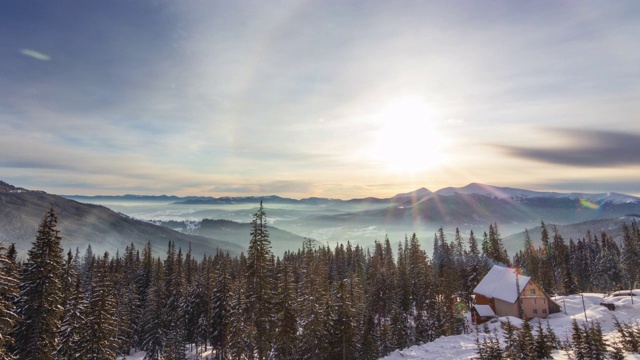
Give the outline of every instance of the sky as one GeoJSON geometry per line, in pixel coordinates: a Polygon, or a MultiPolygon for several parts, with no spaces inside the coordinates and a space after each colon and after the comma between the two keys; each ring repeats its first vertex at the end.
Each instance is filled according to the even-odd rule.
{"type": "Polygon", "coordinates": [[[159,194],[224,196],[229,195],[278,195],[299,198],[314,196],[341,198],[384,197],[425,187],[432,190],[474,182],[549,191],[616,192],[640,195],[640,10],[638,1],[376,1],[315,0],[307,1],[167,1],[161,0],[69,1],[5,1],[0,12],[0,180],[26,188],[71,195],[159,194]]]}

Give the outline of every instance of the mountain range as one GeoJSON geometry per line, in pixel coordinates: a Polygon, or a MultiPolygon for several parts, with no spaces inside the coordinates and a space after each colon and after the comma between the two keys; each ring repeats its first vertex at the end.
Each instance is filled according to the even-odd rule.
{"type": "Polygon", "coordinates": [[[138,246],[151,239],[161,252],[170,238],[184,249],[191,242],[195,252],[211,254],[218,248],[237,253],[246,249],[249,239],[251,214],[260,201],[264,202],[270,221],[273,250],[279,255],[286,250],[298,250],[305,238],[312,238],[326,244],[350,241],[367,245],[388,235],[392,241],[399,241],[407,233],[418,232],[427,245],[435,232],[440,226],[450,233],[458,227],[464,234],[471,230],[480,235],[492,223],[498,223],[507,248],[511,250],[521,247],[524,229],[529,229],[534,241],[541,221],[556,225],[566,239],[585,236],[587,229],[596,234],[600,229],[621,227],[620,223],[632,221],[640,214],[640,198],[619,193],[603,193],[599,194],[544,192],[474,183],[458,188],[450,187],[434,191],[423,188],[386,198],[368,197],[348,200],[318,197],[294,199],[277,196],[211,197],[143,196],[139,195],[103,196],[54,195],[18,188],[0,181],[0,241],[20,243],[23,250],[29,247],[41,218],[52,204],[59,215],[61,229],[69,247],[81,246],[90,242],[111,251],[122,248],[132,241],[138,246]],[[144,211],[130,204],[144,204],[144,211]],[[102,203],[105,207],[89,203],[102,203]]]}
{"type": "Polygon", "coordinates": [[[609,203],[613,204],[640,203],[640,197],[611,192],[607,193],[566,193],[534,191],[508,187],[501,187],[477,183],[472,183],[463,187],[448,187],[433,192],[423,187],[411,192],[401,193],[389,198],[379,198],[375,197],[357,198],[347,200],[332,198],[313,197],[298,199],[282,197],[276,195],[233,197],[228,196],[218,197],[194,196],[181,197],[164,195],[156,196],[138,195],[104,196],[62,195],[66,198],[87,201],[91,200],[98,201],[118,200],[125,201],[160,201],[186,205],[201,205],[255,204],[261,201],[273,204],[297,204],[316,205],[339,204],[391,204],[416,203],[440,196],[476,195],[494,199],[521,201],[529,200],[538,198],[555,199],[583,200],[598,204],[609,203]]]}

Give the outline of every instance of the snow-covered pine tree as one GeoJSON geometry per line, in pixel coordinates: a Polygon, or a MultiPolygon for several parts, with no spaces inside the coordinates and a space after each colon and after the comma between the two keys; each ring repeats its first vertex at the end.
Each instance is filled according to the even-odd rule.
{"type": "Polygon", "coordinates": [[[306,243],[302,256],[302,278],[299,295],[299,310],[301,333],[298,355],[302,359],[319,359],[329,352],[331,323],[330,300],[328,277],[328,272],[322,270],[329,264],[324,261],[323,252],[331,250],[319,249],[314,249],[306,243]]]}
{"type": "Polygon", "coordinates": [[[586,332],[581,329],[576,320],[577,319],[573,319],[572,323],[571,346],[572,351],[573,349],[573,354],[576,360],[583,360],[587,359],[588,354],[587,345],[586,332]]]}
{"type": "Polygon", "coordinates": [[[85,314],[87,313],[87,303],[82,286],[81,275],[76,273],[72,288],[70,290],[64,310],[64,314],[61,327],[59,332],[60,344],[56,352],[57,359],[76,360],[87,359],[85,344],[88,343],[88,332],[86,328],[85,314]]]}
{"type": "Polygon", "coordinates": [[[63,251],[61,245],[61,237],[57,228],[57,217],[52,207],[45,216],[39,226],[36,239],[28,253],[28,258],[23,267],[20,282],[20,292],[17,309],[17,313],[21,318],[15,332],[15,355],[20,359],[29,360],[33,359],[46,360],[55,358],[54,353],[58,347],[58,335],[61,323],[63,295],[62,290],[62,279],[64,268],[63,251]]]}
{"type": "Polygon", "coordinates": [[[113,285],[109,268],[109,254],[105,253],[102,258],[96,261],[94,269],[94,274],[93,279],[88,296],[88,304],[85,316],[87,335],[86,342],[84,345],[88,360],[113,359],[116,357],[116,352],[118,345],[116,336],[117,332],[116,313],[116,303],[114,297],[113,285]]]}
{"type": "Polygon", "coordinates": [[[249,340],[255,345],[257,360],[266,359],[270,350],[272,324],[273,320],[272,313],[273,297],[272,293],[273,285],[273,258],[267,225],[267,217],[261,200],[258,210],[253,216],[250,242],[247,255],[246,278],[246,303],[250,316],[248,325],[254,327],[255,338],[249,340]]]}
{"type": "Polygon", "coordinates": [[[10,352],[10,348],[14,342],[12,335],[14,327],[19,319],[14,306],[13,301],[18,293],[18,280],[15,273],[15,265],[6,255],[6,248],[2,242],[0,242],[0,360],[7,360],[14,359],[10,352]]]}
{"type": "Polygon", "coordinates": [[[518,339],[517,344],[518,352],[517,350],[518,355],[517,359],[530,359],[535,352],[535,339],[533,335],[533,330],[530,322],[526,318],[523,323],[521,328],[518,333],[518,339]]]}
{"type": "Polygon", "coordinates": [[[166,300],[166,294],[164,286],[164,272],[163,265],[159,257],[154,263],[153,272],[144,308],[142,326],[142,350],[146,351],[145,360],[157,360],[162,359],[165,351],[166,337],[165,329],[164,304],[166,300]]]}
{"type": "Polygon", "coordinates": [[[541,247],[538,251],[539,255],[539,273],[536,277],[537,282],[542,288],[542,289],[548,293],[554,293],[553,270],[551,259],[551,255],[552,249],[548,230],[544,221],[541,221],[541,247]]]}
{"type": "Polygon", "coordinates": [[[352,359],[356,358],[358,348],[356,344],[357,323],[356,322],[357,315],[353,309],[349,292],[349,278],[338,282],[335,292],[335,312],[332,327],[332,332],[333,342],[331,352],[336,359],[352,359]]]}
{"type": "Polygon", "coordinates": [[[519,350],[518,347],[518,332],[516,327],[511,322],[509,318],[507,318],[507,322],[503,325],[504,333],[504,354],[506,358],[515,359],[518,355],[519,350]]]}
{"type": "Polygon", "coordinates": [[[624,286],[632,290],[637,281],[640,271],[640,238],[633,235],[630,227],[625,223],[623,226],[623,246],[621,254],[621,264],[624,269],[624,286]]]}
{"type": "Polygon", "coordinates": [[[214,259],[216,265],[214,289],[213,295],[211,301],[211,319],[210,323],[211,329],[211,344],[219,358],[223,358],[226,356],[229,339],[230,317],[231,278],[230,274],[231,270],[231,261],[228,256],[221,251],[218,251],[214,259]]]}
{"type": "Polygon", "coordinates": [[[275,350],[278,358],[287,359],[293,359],[297,345],[297,334],[298,330],[296,300],[297,300],[296,289],[290,262],[286,260],[278,261],[277,272],[277,284],[275,304],[276,314],[276,321],[275,350]]]}
{"type": "Polygon", "coordinates": [[[551,354],[554,349],[553,343],[548,342],[548,337],[547,337],[541,323],[542,322],[538,322],[536,329],[535,344],[535,349],[534,353],[536,359],[550,359],[552,358],[551,354]]]}
{"type": "Polygon", "coordinates": [[[591,322],[583,324],[583,329],[585,336],[586,345],[587,351],[587,358],[591,360],[605,360],[607,357],[607,344],[603,336],[601,325],[598,321],[591,321],[591,322]]]}
{"type": "Polygon", "coordinates": [[[87,313],[87,303],[84,291],[82,287],[81,275],[76,270],[76,268],[82,269],[77,265],[77,259],[68,251],[62,279],[63,297],[62,309],[64,309],[59,336],[59,345],[55,353],[57,358],[68,360],[75,359],[79,360],[89,358],[86,349],[86,345],[89,341],[88,336],[89,333],[85,317],[87,313]]]}
{"type": "MultiPolygon", "coordinates": [[[[470,296],[473,292],[473,289],[477,286],[488,269],[482,260],[477,240],[473,231],[471,229],[468,240],[468,248],[469,248],[465,262],[467,269],[468,280],[466,282],[467,286],[466,291],[470,296]]],[[[468,299],[469,303],[471,300],[469,297],[468,299]]]]}
{"type": "Polygon", "coordinates": [[[183,260],[181,248],[176,254],[175,247],[175,243],[170,241],[168,251],[167,258],[165,262],[165,288],[168,299],[164,306],[166,331],[165,358],[168,360],[183,360],[185,357],[186,344],[185,346],[185,321],[183,309],[184,286],[183,269],[183,260]]]}
{"type": "Polygon", "coordinates": [[[488,254],[490,258],[499,263],[506,265],[510,265],[510,260],[506,250],[504,247],[498,227],[497,223],[489,225],[489,250],[488,254]]]}
{"type": "MultiPolygon", "coordinates": [[[[248,322],[245,292],[246,284],[246,278],[240,273],[234,280],[231,285],[230,317],[229,340],[228,353],[230,358],[241,359],[253,357],[253,346],[250,342],[254,337],[254,327],[249,326],[248,322]]],[[[243,254],[241,254],[238,271],[244,270],[244,265],[246,261],[243,254]]]]}
{"type": "Polygon", "coordinates": [[[599,270],[598,283],[601,292],[607,292],[612,290],[622,283],[622,272],[620,260],[620,252],[619,248],[613,239],[604,232],[601,232],[601,255],[599,260],[598,269],[599,270]]]}
{"type": "Polygon", "coordinates": [[[140,259],[140,263],[135,276],[136,287],[138,295],[138,308],[136,312],[139,320],[136,326],[136,341],[134,344],[135,347],[141,348],[144,341],[146,320],[143,316],[146,308],[149,289],[151,283],[154,266],[154,260],[152,256],[152,247],[150,242],[147,242],[144,247],[142,252],[142,256],[140,259]]]}
{"type": "Polygon", "coordinates": [[[124,257],[115,259],[116,264],[115,277],[116,275],[115,287],[116,297],[115,295],[117,309],[116,313],[117,323],[118,324],[117,335],[119,345],[118,354],[128,354],[137,344],[138,338],[137,334],[138,332],[141,313],[140,311],[139,296],[136,280],[140,265],[140,259],[137,255],[135,247],[132,243],[126,247],[124,257]]]}

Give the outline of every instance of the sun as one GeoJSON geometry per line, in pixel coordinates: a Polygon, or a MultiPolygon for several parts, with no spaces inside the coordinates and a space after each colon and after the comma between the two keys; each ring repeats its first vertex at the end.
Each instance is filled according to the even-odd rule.
{"type": "Polygon", "coordinates": [[[372,146],[367,150],[372,161],[385,166],[389,171],[400,172],[416,172],[431,169],[445,162],[446,158],[443,148],[446,142],[445,137],[439,132],[435,122],[435,108],[419,98],[410,97],[398,99],[389,103],[373,115],[371,124],[375,127],[372,146]]]}

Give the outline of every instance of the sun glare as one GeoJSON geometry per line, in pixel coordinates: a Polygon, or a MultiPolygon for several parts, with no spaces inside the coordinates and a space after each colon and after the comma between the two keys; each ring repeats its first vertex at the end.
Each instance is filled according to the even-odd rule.
{"type": "Polygon", "coordinates": [[[374,115],[373,123],[376,128],[374,142],[368,153],[374,162],[384,165],[389,171],[415,172],[429,169],[445,162],[445,155],[443,151],[445,140],[434,124],[435,110],[419,98],[403,98],[390,103],[374,115]]]}

